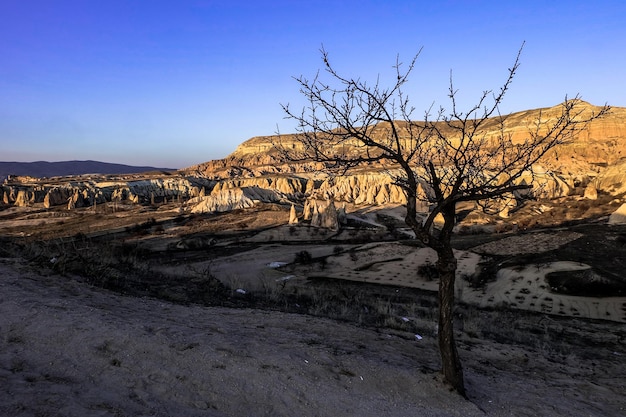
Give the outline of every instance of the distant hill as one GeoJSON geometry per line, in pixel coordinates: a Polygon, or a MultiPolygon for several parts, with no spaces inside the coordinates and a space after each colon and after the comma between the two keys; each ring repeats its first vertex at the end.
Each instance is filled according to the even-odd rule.
{"type": "MultiPolygon", "coordinates": [[[[572,181],[578,182],[583,177],[626,157],[626,107],[612,107],[610,112],[604,117],[594,121],[559,148],[547,154],[543,159],[541,165],[555,171],[569,173],[572,177],[572,181]]],[[[276,135],[254,137],[240,144],[235,151],[225,158],[206,162],[183,169],[186,173],[216,179],[243,177],[257,178],[273,174],[280,176],[286,173],[301,175],[323,169],[323,164],[312,161],[285,162],[283,156],[275,146],[276,141],[280,142],[285,149],[297,149],[303,145],[296,134],[282,134],[278,139],[276,135]]],[[[506,115],[505,132],[516,143],[524,140],[528,137],[530,120],[555,120],[561,114],[562,108],[561,103],[553,107],[527,110],[506,115]]],[[[484,125],[486,137],[499,136],[501,126],[498,118],[494,117],[488,120],[484,125]]],[[[383,164],[371,164],[361,167],[359,172],[384,172],[390,168],[390,161],[383,164]]],[[[588,114],[600,111],[600,107],[581,101],[576,111],[584,111],[588,114]]],[[[374,134],[386,138],[389,134],[389,124],[381,123],[374,134]]],[[[438,122],[441,130],[452,137],[457,133],[447,131],[444,122],[438,122]]],[[[347,152],[350,145],[342,142],[340,152],[347,152]]],[[[363,147],[355,147],[351,152],[363,152],[363,147]]],[[[399,127],[404,123],[398,122],[399,127]]]]}
{"type": "Polygon", "coordinates": [[[89,160],[85,161],[72,161],[50,162],[45,161],[27,162],[0,162],[0,181],[2,181],[9,175],[19,175],[35,177],[47,177],[92,174],[125,174],[138,173],[152,171],[171,171],[174,169],[164,168],[159,168],[147,166],[132,166],[128,165],[102,162],[89,160]]]}

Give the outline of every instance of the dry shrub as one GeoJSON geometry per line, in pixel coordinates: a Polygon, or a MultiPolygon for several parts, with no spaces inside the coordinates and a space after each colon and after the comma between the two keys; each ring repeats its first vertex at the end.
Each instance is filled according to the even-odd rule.
{"type": "Polygon", "coordinates": [[[436,266],[433,264],[429,262],[428,262],[418,266],[417,271],[418,274],[422,277],[429,281],[435,280],[439,277],[439,273],[436,266]]]}

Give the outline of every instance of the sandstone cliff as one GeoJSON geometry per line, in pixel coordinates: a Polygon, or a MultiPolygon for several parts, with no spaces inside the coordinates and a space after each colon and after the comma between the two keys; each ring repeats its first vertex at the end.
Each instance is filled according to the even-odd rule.
{"type": "MultiPolygon", "coordinates": [[[[148,204],[175,200],[181,202],[181,208],[194,213],[218,212],[251,207],[260,202],[285,204],[287,208],[293,203],[305,206],[304,217],[311,221],[314,212],[325,219],[320,222],[328,225],[335,222],[329,203],[348,204],[352,207],[367,206],[400,205],[406,202],[403,190],[393,181],[393,176],[400,171],[391,164],[371,164],[343,175],[328,177],[325,164],[313,161],[288,162],[282,157],[275,144],[292,149],[302,146],[295,134],[266,137],[254,137],[240,144],[232,154],[223,159],[211,161],[182,170],[177,173],[152,176],[100,177],[79,177],[54,181],[14,178],[0,188],[1,203],[21,206],[41,203],[46,207],[66,205],[70,208],[85,206],[111,201],[148,204]]],[[[534,173],[522,176],[518,181],[534,185],[531,193],[535,198],[546,199],[577,195],[594,201],[602,193],[620,196],[626,193],[626,108],[613,108],[607,116],[591,123],[573,137],[571,141],[551,152],[534,169],[534,173]]],[[[515,142],[524,140],[533,121],[538,119],[547,120],[558,117],[560,106],[524,111],[508,115],[501,126],[496,119],[488,121],[486,136],[498,134],[500,128],[515,142]]],[[[512,195],[491,210],[504,218],[520,204],[520,195],[512,195]]],[[[423,202],[418,210],[427,211],[429,198],[433,193],[424,182],[419,191],[423,202]]],[[[582,101],[582,112],[586,114],[600,109],[582,101]]],[[[381,123],[375,130],[375,135],[385,135],[390,126],[381,123]]],[[[348,152],[360,151],[356,147],[348,152]]]]}
{"type": "MultiPolygon", "coordinates": [[[[228,157],[191,167],[184,171],[218,181],[217,189],[254,186],[283,193],[293,199],[306,198],[350,203],[356,206],[367,205],[404,204],[406,200],[401,189],[391,180],[395,167],[372,164],[356,172],[331,178],[324,175],[324,164],[312,161],[293,163],[286,162],[274,145],[279,142],[283,148],[296,149],[302,145],[294,134],[268,137],[254,137],[243,143],[228,157]]],[[[626,192],[624,164],[620,160],[626,156],[626,108],[613,108],[607,116],[592,122],[565,144],[546,155],[541,164],[534,167],[534,173],[523,176],[519,181],[533,186],[532,195],[537,198],[549,199],[567,196],[587,187],[586,197],[592,199],[593,191],[617,194],[626,192]]],[[[515,142],[524,141],[535,120],[550,121],[560,115],[560,104],[555,107],[517,112],[506,117],[502,125],[496,119],[488,120],[486,136],[500,134],[500,129],[515,142]]],[[[580,101],[579,108],[583,116],[599,111],[599,107],[580,101]]],[[[385,135],[389,126],[382,124],[376,127],[376,135],[385,135]]],[[[421,184],[422,199],[427,200],[430,191],[426,184],[421,184]]],[[[505,217],[510,206],[498,208],[505,217]]],[[[425,203],[421,209],[428,210],[425,203]]]]}
{"type": "MultiPolygon", "coordinates": [[[[602,167],[613,163],[626,155],[626,108],[613,107],[608,115],[592,122],[569,142],[547,155],[543,163],[547,168],[572,176],[591,173],[598,173],[602,167]]],[[[256,177],[261,175],[276,174],[312,173],[323,170],[323,164],[310,161],[294,163],[286,163],[274,145],[279,142],[285,149],[298,149],[301,145],[295,134],[275,136],[261,136],[252,138],[239,145],[233,153],[223,159],[208,162],[187,168],[184,172],[214,179],[223,179],[236,177],[256,177]]],[[[527,138],[533,122],[539,119],[546,121],[555,119],[560,111],[560,104],[553,107],[519,112],[506,116],[503,127],[504,134],[509,135],[514,142],[522,141],[527,138]]],[[[486,126],[486,136],[499,134],[500,124],[496,119],[491,119],[486,126]]],[[[580,101],[580,111],[584,115],[599,111],[599,107],[580,101]]],[[[377,128],[376,135],[386,135],[390,126],[381,123],[377,128]]]]}

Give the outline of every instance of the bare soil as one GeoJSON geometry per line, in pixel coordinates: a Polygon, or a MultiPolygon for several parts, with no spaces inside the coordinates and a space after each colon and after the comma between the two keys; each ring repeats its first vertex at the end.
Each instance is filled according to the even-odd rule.
{"type": "Polygon", "coordinates": [[[337,233],[285,225],[289,212],[273,205],[248,211],[212,216],[182,216],[172,207],[145,207],[120,213],[109,207],[67,213],[34,209],[19,212],[9,208],[0,213],[0,415],[54,415],[303,416],[474,416],[620,416],[626,414],[626,302],[623,298],[624,230],[597,223],[558,229],[532,230],[515,244],[518,234],[457,236],[457,250],[482,256],[477,275],[481,279],[458,278],[460,292],[455,325],[469,399],[454,394],[440,381],[436,336],[436,297],[433,277],[416,277],[413,257],[420,249],[396,242],[392,228],[359,227],[337,233]],[[578,262],[594,273],[556,274],[536,285],[524,285],[523,271],[540,276],[537,269],[558,262],[578,262]],[[559,312],[559,302],[584,300],[597,307],[575,313],[568,307],[559,312]],[[555,302],[554,311],[535,311],[530,307],[533,295],[555,302]],[[510,253],[497,253],[484,244],[497,241],[496,247],[517,247],[510,253]],[[523,250],[532,239],[545,245],[540,251],[523,250]],[[594,288],[595,294],[573,295],[571,288],[594,288]],[[616,306],[611,317],[599,315],[608,304],[616,306]],[[609,280],[613,287],[591,285],[609,280]],[[503,294],[489,302],[487,294],[503,294]]]}

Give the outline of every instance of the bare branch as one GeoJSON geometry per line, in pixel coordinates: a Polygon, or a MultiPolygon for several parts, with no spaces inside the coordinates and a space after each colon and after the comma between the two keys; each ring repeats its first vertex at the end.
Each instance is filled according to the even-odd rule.
{"type": "Polygon", "coordinates": [[[463,389],[462,376],[455,349],[450,349],[452,335],[450,301],[454,295],[454,271],[456,264],[450,242],[455,220],[455,208],[458,203],[470,201],[481,202],[501,199],[532,188],[532,182],[527,182],[528,175],[534,179],[534,166],[550,152],[571,140],[591,123],[610,112],[609,105],[593,109],[577,96],[565,100],[560,107],[541,110],[533,121],[529,121],[525,132],[512,132],[508,116],[501,115],[500,107],[516,75],[525,43],[522,43],[502,85],[496,90],[485,90],[479,96],[475,104],[464,112],[458,107],[457,94],[451,72],[448,91],[451,109],[449,113],[441,106],[435,113],[434,104],[424,112],[423,121],[413,120],[414,109],[403,89],[415,67],[421,49],[406,66],[396,56],[394,80],[385,88],[379,75],[372,85],[360,79],[341,76],[331,64],[328,52],[320,48],[324,68],[310,80],[302,76],[295,78],[301,93],[308,103],[298,112],[287,105],[282,106],[287,118],[296,121],[296,147],[292,136],[283,141],[281,134],[274,137],[274,145],[288,162],[319,162],[336,176],[364,164],[370,164],[390,173],[395,184],[401,187],[406,197],[406,223],[420,240],[437,251],[440,276],[440,302],[445,308],[440,309],[440,326],[444,326],[447,339],[440,338],[441,349],[445,376],[460,393],[463,389]],[[425,220],[418,215],[417,203],[425,192],[432,207],[425,220]],[[443,217],[443,225],[438,232],[433,226],[437,216],[443,217]]]}

